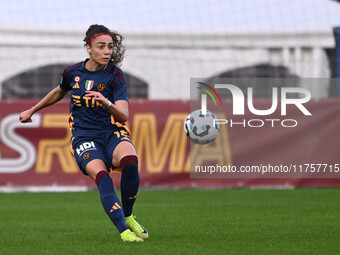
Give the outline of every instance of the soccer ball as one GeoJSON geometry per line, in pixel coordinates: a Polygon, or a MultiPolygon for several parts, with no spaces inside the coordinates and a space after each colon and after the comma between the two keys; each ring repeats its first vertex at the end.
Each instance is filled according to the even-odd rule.
{"type": "Polygon", "coordinates": [[[204,116],[200,110],[195,110],[186,117],[184,124],[184,130],[187,136],[190,138],[191,142],[198,144],[207,144],[213,141],[217,136],[219,134],[220,128],[219,124],[215,121],[215,126],[213,121],[217,120],[216,116],[211,112],[207,110],[207,112],[204,116]]]}

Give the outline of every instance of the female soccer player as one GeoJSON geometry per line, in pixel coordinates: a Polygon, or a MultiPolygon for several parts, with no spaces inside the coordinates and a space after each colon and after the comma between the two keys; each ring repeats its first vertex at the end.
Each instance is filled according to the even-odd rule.
{"type": "Polygon", "coordinates": [[[46,95],[43,99],[30,109],[22,112],[19,118],[22,123],[31,122],[32,115],[42,109],[59,101],[70,91],[72,92],[70,108],[71,114],[69,122],[72,133],[71,143],[74,156],[81,171],[93,179],[97,185],[103,207],[109,217],[120,233],[122,240],[128,242],[141,242],[148,238],[148,232],[134,218],[132,211],[139,187],[138,160],[135,149],[130,140],[130,132],[125,124],[129,115],[126,79],[121,69],[117,67],[123,60],[125,49],[122,45],[123,36],[101,25],[91,25],[87,31],[84,39],[89,58],[84,61],[68,67],[63,72],[60,84],[46,95]],[[114,168],[121,169],[121,204],[115,192],[112,180],[108,173],[114,168]]]}

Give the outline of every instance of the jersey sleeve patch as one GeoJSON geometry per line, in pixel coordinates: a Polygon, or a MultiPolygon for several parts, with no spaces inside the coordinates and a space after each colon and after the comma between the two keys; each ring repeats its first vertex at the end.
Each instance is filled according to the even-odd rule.
{"type": "Polygon", "coordinates": [[[59,84],[60,88],[65,91],[70,91],[72,89],[71,82],[70,82],[68,74],[73,70],[83,65],[82,64],[83,62],[81,62],[70,66],[65,69],[62,75],[61,80],[59,84]]]}

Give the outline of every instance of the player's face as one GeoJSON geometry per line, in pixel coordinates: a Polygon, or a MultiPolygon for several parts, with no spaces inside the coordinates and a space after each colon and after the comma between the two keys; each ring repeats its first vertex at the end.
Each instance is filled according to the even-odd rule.
{"type": "Polygon", "coordinates": [[[108,35],[102,35],[98,37],[93,39],[91,43],[91,46],[87,45],[87,50],[89,54],[91,60],[99,64],[100,65],[106,65],[110,59],[113,49],[113,44],[112,37],[108,35]]]}

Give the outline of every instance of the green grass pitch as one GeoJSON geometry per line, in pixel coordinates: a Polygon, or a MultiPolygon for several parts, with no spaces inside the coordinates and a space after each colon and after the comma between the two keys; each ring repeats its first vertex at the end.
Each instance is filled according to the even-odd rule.
{"type": "Polygon", "coordinates": [[[181,254],[340,254],[340,189],[259,190],[237,189],[227,189],[225,190],[141,190],[135,208],[137,219],[149,230],[150,238],[143,243],[123,243],[118,233],[109,220],[101,206],[98,192],[94,191],[81,193],[26,193],[0,194],[0,254],[68,254],[181,254]]]}

